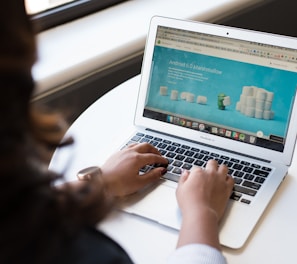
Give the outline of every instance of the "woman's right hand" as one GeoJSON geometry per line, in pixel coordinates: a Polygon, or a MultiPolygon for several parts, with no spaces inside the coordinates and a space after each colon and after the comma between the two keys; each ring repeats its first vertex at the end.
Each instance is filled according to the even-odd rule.
{"type": "Polygon", "coordinates": [[[207,207],[215,212],[217,216],[219,221],[223,215],[226,206],[230,196],[234,183],[233,178],[228,175],[228,168],[224,165],[219,166],[215,160],[209,160],[204,170],[198,166],[191,171],[184,171],[179,183],[177,191],[177,197],[179,205],[183,213],[194,210],[198,207],[207,207]]]}
{"type": "Polygon", "coordinates": [[[179,242],[179,246],[191,243],[204,243],[219,248],[218,233],[218,224],[224,214],[234,183],[234,181],[232,177],[228,175],[228,168],[224,165],[220,165],[214,160],[209,160],[204,170],[198,167],[194,168],[190,171],[184,171],[180,179],[176,193],[178,203],[181,210],[183,219],[179,242]]]}

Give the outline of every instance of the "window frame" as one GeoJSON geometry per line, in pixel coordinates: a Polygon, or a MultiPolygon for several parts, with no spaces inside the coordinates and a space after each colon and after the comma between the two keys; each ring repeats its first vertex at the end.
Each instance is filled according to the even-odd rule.
{"type": "Polygon", "coordinates": [[[36,14],[30,15],[31,20],[35,26],[37,32],[40,32],[62,24],[66,23],[70,21],[90,14],[95,12],[120,3],[128,0],[75,0],[77,1],[67,3],[44,11],[36,14]]]}

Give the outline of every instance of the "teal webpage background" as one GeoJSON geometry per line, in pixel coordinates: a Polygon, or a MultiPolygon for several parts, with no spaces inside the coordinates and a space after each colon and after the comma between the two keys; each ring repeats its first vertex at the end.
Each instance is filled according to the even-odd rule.
{"type": "Polygon", "coordinates": [[[213,123],[221,127],[228,127],[254,134],[261,130],[265,136],[273,135],[285,137],[291,110],[295,94],[297,81],[297,74],[293,72],[220,58],[156,46],[154,52],[153,63],[150,80],[149,91],[146,101],[146,108],[156,110],[161,112],[190,118],[201,122],[209,123],[213,123]],[[274,93],[274,97],[271,110],[274,112],[274,118],[270,120],[252,118],[244,115],[236,110],[236,103],[239,101],[243,86],[255,86],[274,93]],[[218,109],[218,94],[223,93],[231,98],[231,105],[227,106],[225,110],[218,109]],[[180,92],[189,92],[195,94],[194,102],[190,103],[180,98],[180,92]],[[179,91],[179,96],[177,101],[170,100],[170,94],[171,90],[175,90],[179,91]],[[207,97],[207,102],[205,105],[196,103],[196,99],[198,95],[207,97]],[[168,86],[168,95],[164,96],[160,95],[160,86],[168,86]]]}

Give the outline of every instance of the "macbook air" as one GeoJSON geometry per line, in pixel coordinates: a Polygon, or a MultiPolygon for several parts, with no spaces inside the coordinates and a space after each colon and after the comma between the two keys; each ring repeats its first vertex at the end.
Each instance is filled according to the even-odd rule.
{"type": "MultiPolygon", "coordinates": [[[[220,241],[222,245],[232,248],[239,248],[243,246],[286,175],[292,159],[297,130],[296,88],[297,80],[297,40],[293,38],[212,24],[161,17],[153,17],[151,21],[144,54],[137,106],[135,110],[135,133],[129,137],[126,144],[147,142],[155,146],[169,160],[168,171],[158,184],[128,198],[122,208],[125,212],[143,217],[177,230],[180,228],[182,216],[177,204],[175,194],[177,183],[183,169],[190,170],[195,166],[204,167],[208,159],[215,159],[220,164],[226,164],[235,181],[235,185],[224,217],[220,224],[220,241]]],[[[143,174],[152,167],[148,166],[142,169],[143,174]]]]}

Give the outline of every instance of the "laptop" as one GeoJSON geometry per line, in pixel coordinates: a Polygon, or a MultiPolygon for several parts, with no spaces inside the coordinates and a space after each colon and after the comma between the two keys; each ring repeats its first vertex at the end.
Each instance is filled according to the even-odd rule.
{"type": "MultiPolygon", "coordinates": [[[[135,111],[135,131],[124,145],[142,142],[148,142],[156,147],[169,161],[168,172],[157,184],[127,198],[121,208],[125,212],[149,219],[167,227],[178,230],[181,224],[182,216],[177,204],[175,193],[180,174],[183,169],[191,170],[194,166],[204,166],[209,159],[216,159],[219,164],[226,164],[229,168],[229,173],[235,180],[234,190],[229,200],[225,216],[220,224],[219,238],[222,245],[236,249],[241,248],[246,242],[262,214],[285,177],[292,159],[297,131],[296,87],[297,81],[297,40],[293,38],[212,24],[156,16],[152,18],[147,38],[142,68],[138,99],[135,111]]],[[[148,170],[150,165],[142,169],[142,173],[148,170]]]]}

